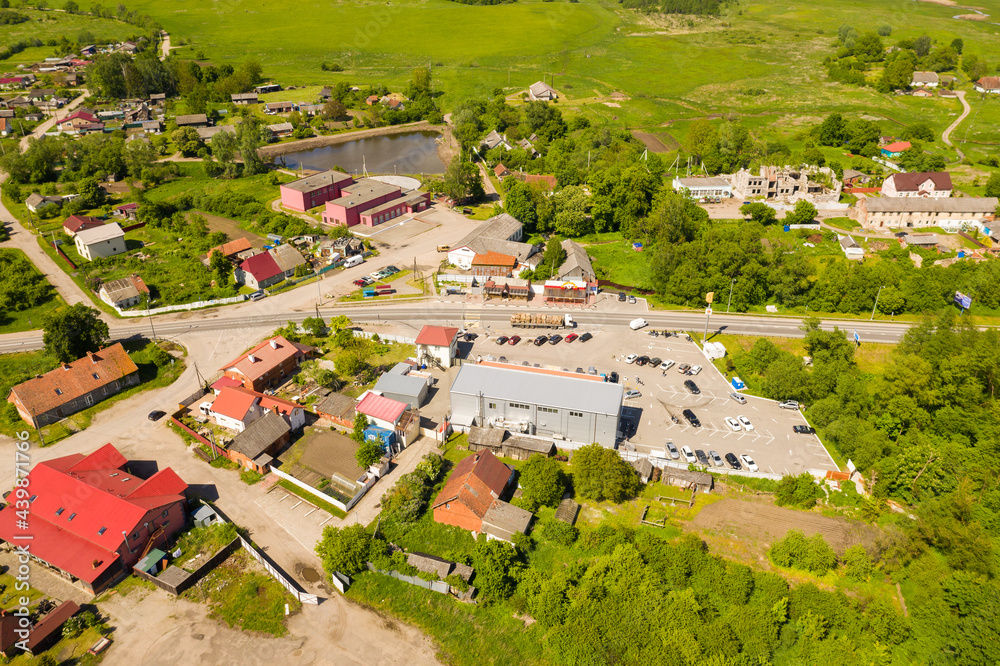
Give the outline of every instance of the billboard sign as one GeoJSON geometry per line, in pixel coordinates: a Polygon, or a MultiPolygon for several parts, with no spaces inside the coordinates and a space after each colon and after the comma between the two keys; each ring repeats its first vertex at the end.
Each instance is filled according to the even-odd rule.
{"type": "Polygon", "coordinates": [[[959,292],[955,292],[954,299],[954,303],[960,307],[964,309],[969,309],[971,305],[971,297],[968,296],[959,292]]]}

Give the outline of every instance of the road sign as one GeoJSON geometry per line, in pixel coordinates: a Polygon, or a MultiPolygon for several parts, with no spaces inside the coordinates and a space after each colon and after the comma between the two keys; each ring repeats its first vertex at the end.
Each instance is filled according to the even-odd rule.
{"type": "Polygon", "coordinates": [[[958,305],[964,309],[969,309],[971,305],[971,297],[964,294],[956,291],[954,297],[954,303],[958,305]]]}
{"type": "Polygon", "coordinates": [[[858,343],[860,342],[860,338],[858,333],[856,329],[855,329],[853,334],[854,340],[857,344],[858,343]]]}
{"type": "Polygon", "coordinates": [[[707,307],[705,312],[707,316],[711,316],[713,311],[711,307],[707,307]]]}
{"type": "Polygon", "coordinates": [[[712,304],[714,300],[714,292],[708,292],[706,296],[706,302],[710,304],[712,304]]]}

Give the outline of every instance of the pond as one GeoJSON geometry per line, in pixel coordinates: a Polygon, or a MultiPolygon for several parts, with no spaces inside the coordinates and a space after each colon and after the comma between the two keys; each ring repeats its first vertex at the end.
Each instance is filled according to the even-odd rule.
{"type": "Polygon", "coordinates": [[[324,170],[339,166],[352,174],[359,173],[366,167],[370,174],[438,174],[446,171],[437,151],[437,132],[417,131],[383,136],[369,137],[332,145],[275,156],[275,161],[280,164],[282,160],[289,169],[297,169],[301,166],[307,169],[324,170]]]}

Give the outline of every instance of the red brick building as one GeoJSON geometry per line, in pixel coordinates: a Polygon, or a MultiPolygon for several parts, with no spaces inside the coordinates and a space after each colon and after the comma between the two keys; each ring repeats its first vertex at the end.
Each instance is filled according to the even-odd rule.
{"type": "Polygon", "coordinates": [[[145,479],[135,474],[131,463],[110,443],[88,455],[75,454],[38,463],[28,475],[28,531],[24,530],[13,495],[11,504],[0,509],[0,538],[13,546],[23,542],[20,538],[30,533],[31,557],[95,594],[130,573],[131,569],[150,549],[164,545],[186,524],[185,495],[188,486],[168,467],[145,479]]]}
{"type": "Polygon", "coordinates": [[[259,344],[252,349],[220,368],[226,376],[236,380],[246,388],[260,392],[283,383],[306,357],[314,351],[312,347],[291,342],[280,335],[259,344]]]}
{"type": "Polygon", "coordinates": [[[502,462],[489,450],[473,454],[459,462],[442,490],[434,501],[433,508],[435,522],[457,526],[476,533],[485,532],[489,537],[510,540],[513,533],[526,531],[532,514],[499,499],[513,479],[513,470],[502,462]]]}

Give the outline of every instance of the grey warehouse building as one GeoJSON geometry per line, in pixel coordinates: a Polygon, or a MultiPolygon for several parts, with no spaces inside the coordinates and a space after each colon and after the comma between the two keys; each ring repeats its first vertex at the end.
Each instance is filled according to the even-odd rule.
{"type": "Polygon", "coordinates": [[[373,389],[388,398],[408,404],[411,409],[419,409],[426,400],[429,387],[429,383],[426,378],[410,375],[411,366],[406,363],[397,363],[394,367],[380,377],[373,389]]]}
{"type": "Polygon", "coordinates": [[[453,427],[462,431],[474,426],[504,427],[514,431],[521,430],[540,436],[548,436],[582,444],[597,443],[611,449],[616,443],[624,388],[619,384],[608,383],[572,373],[487,363],[462,365],[450,391],[453,427]]]}

